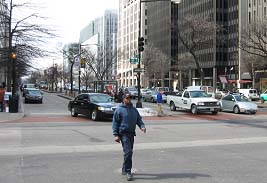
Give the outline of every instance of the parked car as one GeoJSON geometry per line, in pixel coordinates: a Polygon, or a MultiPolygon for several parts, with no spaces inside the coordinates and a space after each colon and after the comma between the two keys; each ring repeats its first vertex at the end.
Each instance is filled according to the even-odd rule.
{"type": "Polygon", "coordinates": [[[265,103],[263,102],[267,101],[267,89],[264,93],[260,94],[260,97],[261,103],[265,103]]]}
{"type": "Polygon", "coordinates": [[[222,98],[220,102],[222,112],[223,111],[230,111],[236,113],[236,114],[241,113],[247,113],[256,114],[256,113],[258,109],[257,105],[253,102],[250,101],[246,96],[238,94],[230,94],[222,98]]]}
{"type": "Polygon", "coordinates": [[[143,95],[147,92],[151,90],[147,89],[142,89],[144,88],[140,89],[141,97],[143,97],[143,95]]]}
{"type": "Polygon", "coordinates": [[[129,92],[133,99],[137,98],[138,96],[138,90],[134,87],[127,87],[124,89],[124,93],[125,93],[129,92]]]}
{"type": "Polygon", "coordinates": [[[238,91],[237,92],[244,95],[245,96],[251,100],[258,100],[259,98],[258,92],[257,89],[253,89],[252,88],[248,89],[238,89],[238,91]]]}
{"type": "Polygon", "coordinates": [[[31,88],[26,88],[25,90],[24,88],[25,100],[24,98],[26,104],[27,103],[34,102],[43,103],[43,97],[41,91],[39,89],[31,88]]]}
{"type": "Polygon", "coordinates": [[[25,94],[26,90],[31,89],[36,89],[36,85],[34,84],[24,84],[22,88],[22,94],[24,98],[25,96],[25,94]]]}
{"type": "Polygon", "coordinates": [[[217,92],[216,90],[215,97],[215,98],[220,100],[221,99],[226,95],[228,94],[228,91],[224,90],[218,90],[217,92]]]}
{"type": "MultiPolygon", "coordinates": [[[[156,91],[147,91],[143,96],[143,100],[144,102],[149,101],[155,103],[156,103],[157,99],[157,96],[158,92],[156,91]]],[[[167,97],[164,93],[162,96],[163,102],[165,102],[166,104],[167,97]]]]}
{"type": "Polygon", "coordinates": [[[112,97],[106,94],[100,93],[83,93],[79,95],[71,101],[70,101],[68,105],[68,109],[71,113],[72,118],[73,117],[77,117],[79,113],[80,114],[86,115],[90,116],[92,120],[97,121],[97,120],[101,120],[104,118],[112,118],[115,110],[117,106],[114,102],[112,97]]]}

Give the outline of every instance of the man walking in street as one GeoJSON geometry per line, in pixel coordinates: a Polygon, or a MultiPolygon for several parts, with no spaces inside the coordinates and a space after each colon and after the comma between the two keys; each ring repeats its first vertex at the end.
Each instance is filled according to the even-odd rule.
{"type": "Polygon", "coordinates": [[[0,85],[0,112],[3,112],[4,110],[4,100],[5,90],[2,85],[1,83],[0,85]]]}
{"type": "Polygon", "coordinates": [[[162,94],[163,96],[163,91],[159,91],[157,95],[157,113],[158,117],[160,117],[164,115],[163,113],[162,106],[163,101],[162,94]]]}
{"type": "Polygon", "coordinates": [[[138,111],[133,105],[131,102],[131,95],[127,93],[123,95],[123,103],[119,105],[114,114],[112,123],[112,127],[114,138],[115,141],[122,144],[123,151],[124,155],[124,159],[122,169],[122,175],[126,175],[127,176],[127,180],[130,181],[133,179],[131,171],[132,167],[132,157],[133,153],[134,137],[136,134],[135,130],[137,124],[139,128],[140,128],[142,132],[146,133],[146,129],[141,117],[138,111]]]}

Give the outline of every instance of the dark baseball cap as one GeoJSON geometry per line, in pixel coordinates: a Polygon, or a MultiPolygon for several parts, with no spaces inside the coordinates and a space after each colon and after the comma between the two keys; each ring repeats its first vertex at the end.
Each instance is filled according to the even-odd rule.
{"type": "Polygon", "coordinates": [[[125,99],[125,98],[130,99],[132,98],[131,94],[127,93],[123,95],[122,98],[125,99]]]}

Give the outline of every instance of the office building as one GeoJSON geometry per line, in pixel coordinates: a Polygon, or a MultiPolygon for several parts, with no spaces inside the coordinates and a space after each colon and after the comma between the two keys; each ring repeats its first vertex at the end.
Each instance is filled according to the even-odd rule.
{"type": "Polygon", "coordinates": [[[84,28],[80,32],[80,37],[79,42],[81,46],[81,49],[89,49],[92,53],[96,55],[97,63],[98,61],[97,67],[97,71],[101,76],[103,80],[110,80],[115,79],[116,75],[117,63],[117,21],[118,17],[117,10],[106,10],[103,16],[97,18],[92,21],[84,28]]]}

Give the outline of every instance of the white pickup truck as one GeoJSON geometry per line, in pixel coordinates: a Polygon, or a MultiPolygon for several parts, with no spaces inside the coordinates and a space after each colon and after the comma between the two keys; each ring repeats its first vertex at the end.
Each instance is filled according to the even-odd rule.
{"type": "Polygon", "coordinates": [[[170,110],[175,111],[177,107],[178,108],[189,110],[190,110],[192,114],[196,114],[199,112],[212,112],[212,114],[217,114],[220,109],[220,104],[218,100],[210,97],[205,91],[201,90],[184,90],[183,93],[179,92],[174,95],[171,94],[167,95],[167,103],[170,107],[170,110]]]}

